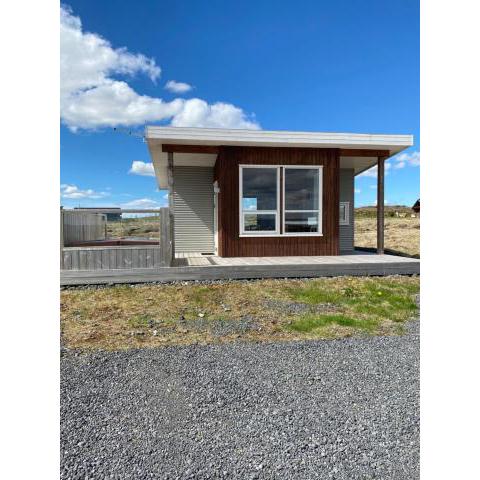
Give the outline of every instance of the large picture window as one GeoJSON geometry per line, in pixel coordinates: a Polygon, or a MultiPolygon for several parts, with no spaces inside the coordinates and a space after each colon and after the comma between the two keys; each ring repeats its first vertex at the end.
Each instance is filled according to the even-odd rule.
{"type": "Polygon", "coordinates": [[[279,234],[279,228],[278,214],[279,204],[279,167],[256,167],[241,167],[240,172],[240,187],[241,209],[240,213],[241,227],[241,232],[245,234],[255,235],[264,234],[279,234]]]}
{"type": "Polygon", "coordinates": [[[240,236],[271,236],[286,235],[295,236],[322,235],[322,167],[312,166],[245,166],[240,166],[239,178],[240,182],[240,236]],[[279,202],[281,192],[283,201],[279,202]]]}

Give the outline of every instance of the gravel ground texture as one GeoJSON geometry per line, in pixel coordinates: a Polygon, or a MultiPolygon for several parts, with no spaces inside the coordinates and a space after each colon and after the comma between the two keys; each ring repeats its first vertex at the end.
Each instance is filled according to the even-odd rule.
{"type": "Polygon", "coordinates": [[[328,341],[314,341],[264,344],[243,343],[88,353],[65,352],[61,359],[61,479],[68,479],[344,479],[419,479],[419,321],[411,321],[406,336],[356,338],[328,341]]]}

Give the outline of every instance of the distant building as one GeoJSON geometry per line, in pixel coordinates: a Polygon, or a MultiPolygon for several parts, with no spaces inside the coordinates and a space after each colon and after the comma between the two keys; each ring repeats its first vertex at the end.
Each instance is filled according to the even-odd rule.
{"type": "Polygon", "coordinates": [[[420,215],[420,199],[418,199],[412,207],[412,209],[416,214],[420,215]]]}
{"type": "MultiPolygon", "coordinates": [[[[103,208],[102,206],[102,210],[106,217],[107,221],[119,221],[123,218],[122,217],[121,209],[116,207],[107,207],[103,208]]],[[[92,207],[74,207],[74,211],[79,209],[84,210],[95,210],[98,208],[92,207]]]]}

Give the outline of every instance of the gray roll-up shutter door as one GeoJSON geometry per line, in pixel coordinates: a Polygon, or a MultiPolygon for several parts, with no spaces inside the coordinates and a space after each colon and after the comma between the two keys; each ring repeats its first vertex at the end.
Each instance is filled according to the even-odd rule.
{"type": "Polygon", "coordinates": [[[174,218],[175,240],[175,251],[179,253],[197,252],[202,253],[213,253],[215,249],[214,242],[214,203],[213,180],[213,167],[188,167],[174,166],[174,218]]]}

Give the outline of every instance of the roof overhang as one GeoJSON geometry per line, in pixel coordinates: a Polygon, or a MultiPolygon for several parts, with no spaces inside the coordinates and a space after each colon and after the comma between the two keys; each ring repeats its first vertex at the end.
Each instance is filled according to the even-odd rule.
{"type": "Polygon", "coordinates": [[[385,152],[386,156],[390,157],[413,145],[413,135],[397,135],[309,132],[252,130],[147,126],[145,136],[154,167],[159,188],[167,188],[167,169],[168,151],[175,151],[174,160],[175,165],[192,166],[214,166],[217,154],[214,147],[227,146],[295,147],[314,148],[341,148],[340,164],[341,168],[353,168],[356,174],[360,173],[376,164],[377,160],[376,151],[385,152]]]}

